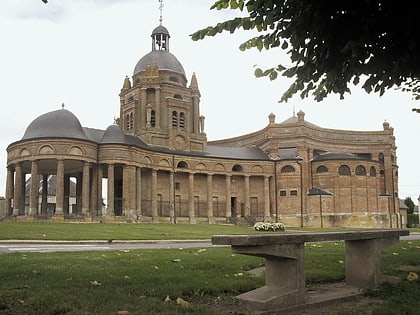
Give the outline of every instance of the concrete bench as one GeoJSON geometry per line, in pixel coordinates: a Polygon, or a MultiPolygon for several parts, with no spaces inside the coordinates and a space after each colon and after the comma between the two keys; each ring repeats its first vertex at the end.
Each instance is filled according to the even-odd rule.
{"type": "Polygon", "coordinates": [[[303,232],[274,234],[228,235],[216,235],[212,237],[212,245],[230,245],[234,253],[256,256],[265,258],[265,286],[237,296],[237,298],[254,310],[270,310],[305,304],[304,244],[308,242],[345,241],[345,281],[347,285],[359,288],[375,287],[387,279],[381,274],[380,261],[380,254],[383,249],[399,242],[399,237],[409,235],[409,230],[365,230],[358,231],[320,232],[313,233],[303,232]]]}

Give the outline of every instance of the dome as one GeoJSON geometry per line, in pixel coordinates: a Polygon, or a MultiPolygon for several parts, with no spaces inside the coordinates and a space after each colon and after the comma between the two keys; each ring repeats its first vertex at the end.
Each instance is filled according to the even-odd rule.
{"type": "Polygon", "coordinates": [[[154,34],[164,34],[169,36],[169,32],[166,27],[162,26],[164,25],[161,25],[157,26],[152,32],[152,36],[151,34],[152,38],[154,34]]]}
{"type": "Polygon", "coordinates": [[[145,70],[147,66],[157,64],[159,70],[168,70],[176,72],[186,76],[185,71],[182,65],[174,55],[168,51],[162,50],[155,50],[150,52],[140,59],[137,63],[135,67],[133,75],[134,75],[145,70]]]}
{"type": "Polygon", "coordinates": [[[64,109],[49,112],[40,116],[31,122],[27,128],[22,139],[23,140],[38,138],[71,138],[87,140],[88,139],[79,121],[75,115],[69,111],[64,109]]]}
{"type": "Polygon", "coordinates": [[[126,143],[125,136],[121,129],[118,125],[114,124],[108,127],[105,131],[103,137],[101,141],[101,144],[122,144],[126,143]]]}

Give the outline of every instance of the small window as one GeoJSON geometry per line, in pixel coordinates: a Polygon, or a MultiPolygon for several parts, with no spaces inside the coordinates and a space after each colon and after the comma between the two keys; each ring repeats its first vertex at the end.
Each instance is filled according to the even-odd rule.
{"type": "Polygon", "coordinates": [[[132,112],[130,113],[129,126],[130,130],[134,128],[134,113],[132,112]]]}
{"type": "Polygon", "coordinates": [[[183,112],[180,113],[179,121],[179,125],[181,128],[185,128],[185,113],[183,112]]]}
{"type": "Polygon", "coordinates": [[[297,196],[298,194],[297,190],[291,190],[290,193],[291,196],[297,196]]]}
{"type": "Polygon", "coordinates": [[[125,119],[125,127],[126,125],[125,129],[128,130],[130,129],[130,118],[129,114],[126,114],[125,119]]]}
{"type": "Polygon", "coordinates": [[[295,171],[294,167],[290,165],[287,165],[281,168],[281,173],[291,173],[295,172],[295,171]]]}
{"type": "Polygon", "coordinates": [[[180,183],[179,182],[175,182],[175,189],[178,190],[180,189],[180,183]]]}
{"type": "Polygon", "coordinates": [[[376,168],[373,166],[371,166],[370,169],[370,176],[372,177],[376,177],[376,168]]]}
{"type": "Polygon", "coordinates": [[[380,176],[384,176],[385,174],[384,170],[380,170],[380,176]]]}
{"type": "Polygon", "coordinates": [[[173,76],[172,75],[169,79],[169,81],[173,82],[177,82],[178,84],[179,81],[177,77],[173,76]]]}
{"type": "Polygon", "coordinates": [[[172,114],[172,125],[173,127],[177,127],[178,123],[178,113],[175,111],[173,111],[172,114]]]}
{"type": "Polygon", "coordinates": [[[341,175],[346,176],[350,176],[351,174],[350,169],[347,165],[343,165],[339,167],[338,174],[341,175]]]}
{"type": "Polygon", "coordinates": [[[328,172],[328,168],[325,166],[322,165],[320,166],[316,169],[316,173],[324,173],[328,172]]]}
{"type": "Polygon", "coordinates": [[[173,98],[174,97],[176,99],[181,99],[182,100],[183,99],[182,95],[178,94],[174,94],[173,98]]]}
{"type": "Polygon", "coordinates": [[[184,161],[180,161],[177,165],[177,168],[188,168],[188,164],[184,161]]]}
{"type": "Polygon", "coordinates": [[[156,115],[155,110],[151,110],[151,116],[150,123],[152,127],[155,127],[156,123],[156,115]]]}
{"type": "Polygon", "coordinates": [[[239,172],[243,171],[243,169],[241,165],[234,165],[232,169],[232,171],[239,172]]]}
{"type": "Polygon", "coordinates": [[[360,165],[356,167],[355,174],[358,176],[366,176],[366,170],[364,166],[360,165]]]}
{"type": "Polygon", "coordinates": [[[287,195],[286,190],[280,190],[279,194],[282,198],[283,197],[287,195]]]}

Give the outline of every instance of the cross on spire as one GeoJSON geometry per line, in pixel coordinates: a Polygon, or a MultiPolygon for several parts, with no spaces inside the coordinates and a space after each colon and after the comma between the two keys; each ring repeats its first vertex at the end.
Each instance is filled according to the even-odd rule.
{"type": "Polygon", "coordinates": [[[160,6],[159,4],[160,16],[159,20],[160,24],[161,26],[162,24],[162,15],[164,4],[163,5],[163,0],[159,0],[160,6]]]}

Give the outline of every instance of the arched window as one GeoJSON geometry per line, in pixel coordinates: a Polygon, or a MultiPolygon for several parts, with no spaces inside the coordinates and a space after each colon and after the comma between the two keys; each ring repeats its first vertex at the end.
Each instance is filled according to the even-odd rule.
{"type": "Polygon", "coordinates": [[[351,175],[351,173],[350,169],[347,165],[343,165],[339,167],[338,172],[339,175],[347,176],[351,175]]]}
{"type": "Polygon", "coordinates": [[[357,166],[355,170],[355,174],[358,176],[366,176],[366,170],[364,166],[360,165],[358,166],[357,166]]]}
{"type": "Polygon", "coordinates": [[[243,171],[243,169],[241,165],[236,164],[236,165],[233,166],[232,171],[239,172],[243,171]]]}
{"type": "Polygon", "coordinates": [[[323,173],[328,172],[328,168],[325,166],[322,165],[320,166],[316,169],[316,173],[323,173]]]}
{"type": "Polygon", "coordinates": [[[371,166],[370,169],[370,176],[372,177],[376,177],[376,168],[373,166],[371,166]]]}
{"type": "Polygon", "coordinates": [[[291,173],[295,172],[295,171],[294,167],[290,165],[287,165],[281,168],[281,173],[291,173]]]}
{"type": "Polygon", "coordinates": [[[177,168],[188,168],[188,164],[184,161],[180,161],[177,165],[177,168]]]}
{"type": "Polygon", "coordinates": [[[182,95],[178,94],[175,94],[173,97],[176,99],[181,99],[182,100],[183,99],[182,95]]]}
{"type": "Polygon", "coordinates": [[[177,127],[178,125],[178,113],[175,111],[173,111],[172,114],[172,125],[173,127],[177,127]]]}
{"type": "Polygon", "coordinates": [[[173,76],[172,76],[168,79],[172,82],[177,82],[178,84],[179,81],[177,77],[173,76]]]}
{"type": "Polygon", "coordinates": [[[179,125],[181,128],[185,128],[185,113],[183,112],[180,113],[179,121],[179,125]]]}

